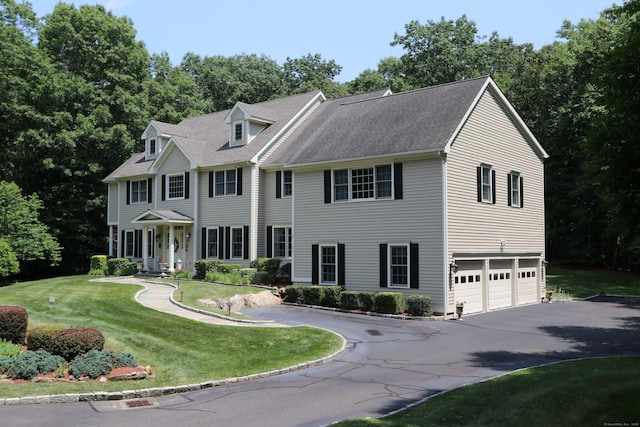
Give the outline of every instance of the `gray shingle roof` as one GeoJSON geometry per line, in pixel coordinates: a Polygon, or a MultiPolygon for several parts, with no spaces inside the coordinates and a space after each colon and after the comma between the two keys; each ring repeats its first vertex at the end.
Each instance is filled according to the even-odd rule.
{"type": "Polygon", "coordinates": [[[484,77],[385,96],[371,97],[350,97],[326,100],[266,162],[265,166],[310,164],[369,157],[440,150],[444,148],[476,98],[489,77],[484,77]]]}
{"type": "MultiPolygon", "coordinates": [[[[221,111],[185,119],[177,125],[169,124],[157,121],[151,121],[161,132],[172,136],[185,152],[199,167],[246,162],[252,158],[299,112],[311,101],[321,94],[320,90],[307,93],[276,99],[255,104],[248,107],[248,112],[260,114],[273,122],[247,145],[235,147],[229,147],[229,125],[223,122],[230,110],[221,111]]],[[[124,177],[146,174],[154,162],[145,160],[144,153],[136,153],[104,179],[105,182],[124,177]]]]}

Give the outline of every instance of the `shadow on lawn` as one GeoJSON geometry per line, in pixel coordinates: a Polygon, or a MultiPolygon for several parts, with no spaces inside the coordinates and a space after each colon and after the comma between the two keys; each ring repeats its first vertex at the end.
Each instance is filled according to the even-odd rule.
{"type": "MultiPolygon", "coordinates": [[[[619,327],[612,327],[552,326],[542,326],[539,330],[573,345],[565,351],[532,352],[493,351],[472,353],[473,358],[471,362],[477,366],[488,367],[502,371],[508,371],[540,365],[557,361],[595,357],[640,356],[640,317],[617,317],[611,319],[619,323],[619,327]]],[[[630,298],[625,301],[619,298],[615,300],[611,297],[600,297],[591,301],[598,303],[602,302],[619,304],[627,308],[640,308],[640,298],[630,298]]]]}

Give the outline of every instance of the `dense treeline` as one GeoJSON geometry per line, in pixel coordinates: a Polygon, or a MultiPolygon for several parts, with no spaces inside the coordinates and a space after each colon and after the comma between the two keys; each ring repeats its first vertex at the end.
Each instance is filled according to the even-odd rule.
{"type": "MultiPolygon", "coordinates": [[[[389,87],[395,92],[491,74],[550,155],[546,165],[547,250],[550,261],[633,269],[640,267],[640,175],[639,132],[640,0],[634,0],[602,12],[600,19],[562,24],[557,42],[536,49],[530,44],[517,44],[509,37],[479,35],[475,23],[464,15],[458,19],[407,23],[402,34],[390,35],[390,43],[403,48],[403,56],[382,59],[375,70],[367,69],[349,83],[336,82],[341,66],[316,54],[287,59],[282,65],[264,55],[250,54],[204,57],[189,52],[176,67],[166,52],[150,54],[136,36],[134,23],[126,17],[117,17],[101,6],[75,6],[60,2],[47,17],[36,17],[28,3],[0,0],[0,144],[0,181],[12,182],[41,202],[40,221],[62,248],[61,264],[46,274],[86,272],[90,254],[106,252],[105,210],[107,193],[101,179],[142,146],[139,137],[151,119],[175,123],[186,117],[229,108],[237,101],[252,103],[322,88],[329,98],[389,87]]],[[[43,255],[38,259],[58,262],[60,247],[43,255]]]]}

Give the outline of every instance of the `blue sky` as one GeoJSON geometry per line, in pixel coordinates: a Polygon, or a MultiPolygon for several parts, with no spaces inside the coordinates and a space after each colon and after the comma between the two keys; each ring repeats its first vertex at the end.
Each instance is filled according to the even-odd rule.
{"type": "MultiPolygon", "coordinates": [[[[326,60],[334,60],[343,67],[337,81],[350,81],[367,68],[375,69],[380,59],[391,56],[400,57],[404,51],[390,45],[395,33],[404,34],[404,26],[414,19],[425,25],[430,20],[439,21],[441,17],[454,20],[464,14],[476,23],[479,35],[489,35],[496,30],[501,37],[512,37],[515,43],[532,42],[537,49],[556,40],[556,32],[566,18],[575,24],[582,19],[595,19],[605,9],[615,3],[622,4],[622,0],[547,0],[527,1],[501,0],[408,0],[400,1],[362,0],[325,0],[321,2],[306,2],[298,0],[242,1],[190,0],[95,0],[87,2],[75,0],[74,4],[102,4],[116,15],[130,17],[140,39],[151,53],[168,52],[173,63],[177,65],[188,51],[202,56],[246,54],[264,54],[282,65],[287,58],[296,58],[318,53],[326,60]]],[[[31,0],[35,12],[41,17],[52,12],[59,0],[31,0]]]]}

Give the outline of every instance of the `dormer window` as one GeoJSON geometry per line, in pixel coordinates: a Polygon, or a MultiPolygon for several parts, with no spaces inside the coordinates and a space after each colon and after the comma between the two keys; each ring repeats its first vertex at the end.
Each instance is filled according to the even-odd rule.
{"type": "Polygon", "coordinates": [[[150,139],[149,142],[149,155],[155,155],[156,153],[157,148],[156,143],[156,139],[150,139]]]}
{"type": "Polygon", "coordinates": [[[234,142],[238,142],[242,141],[243,137],[243,126],[242,122],[236,122],[234,125],[234,142]]]}

